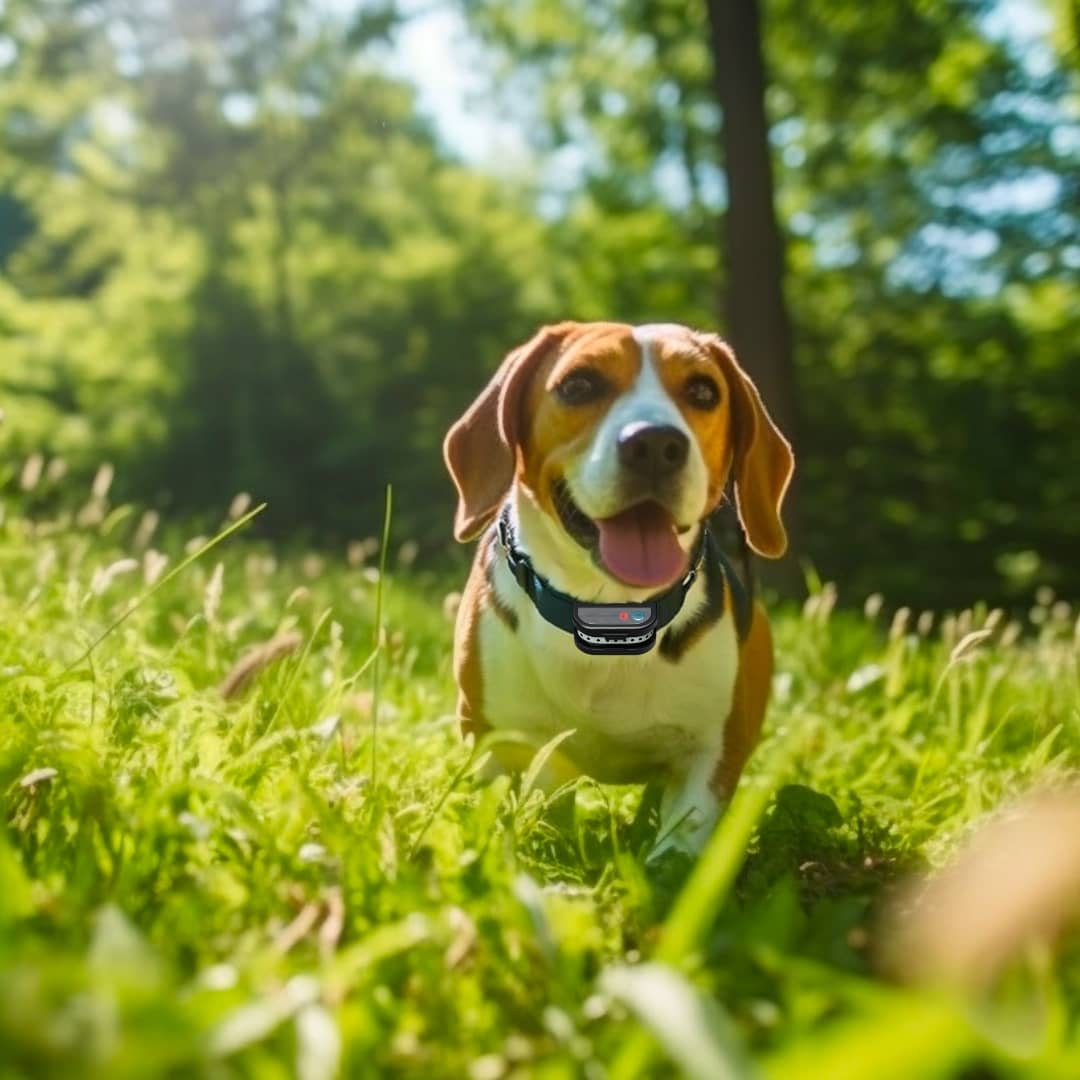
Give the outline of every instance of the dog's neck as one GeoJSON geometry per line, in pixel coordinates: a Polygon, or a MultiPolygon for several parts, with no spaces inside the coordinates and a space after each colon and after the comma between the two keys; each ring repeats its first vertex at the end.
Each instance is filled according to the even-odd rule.
{"type": "MultiPolygon", "coordinates": [[[[633,587],[617,580],[602,570],[593,559],[592,554],[571,538],[558,522],[540,508],[531,493],[515,482],[509,496],[510,520],[516,547],[529,557],[536,572],[544,577],[555,588],[580,600],[607,603],[645,600],[656,593],[656,589],[633,587]]],[[[697,525],[679,537],[679,544],[689,553],[697,542],[701,526],[697,525]]]]}

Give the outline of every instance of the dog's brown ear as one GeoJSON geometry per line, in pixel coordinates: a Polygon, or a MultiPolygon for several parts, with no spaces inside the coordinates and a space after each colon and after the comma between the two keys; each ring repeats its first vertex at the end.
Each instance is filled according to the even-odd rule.
{"type": "Polygon", "coordinates": [[[768,413],[755,385],[738,363],[730,346],[716,335],[708,335],[706,341],[725,375],[731,398],[732,438],[734,449],[735,494],[738,513],[751,549],[768,558],[779,558],[787,550],[787,536],[780,514],[782,502],[794,470],[794,457],[790,445],[768,413]]]}
{"type": "Polygon", "coordinates": [[[568,333],[573,323],[542,328],[532,339],[508,354],[485,388],[448,432],[443,445],[444,459],[459,496],[454,527],[455,538],[461,543],[473,539],[490,523],[510,488],[516,465],[516,450],[520,440],[522,398],[537,364],[550,347],[568,333]]]}

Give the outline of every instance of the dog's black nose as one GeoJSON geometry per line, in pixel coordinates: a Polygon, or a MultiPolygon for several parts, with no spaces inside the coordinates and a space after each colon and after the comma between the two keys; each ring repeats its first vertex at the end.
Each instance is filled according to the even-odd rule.
{"type": "Polygon", "coordinates": [[[638,473],[656,478],[667,476],[675,472],[686,463],[689,449],[689,438],[678,428],[668,425],[655,425],[640,421],[627,423],[620,431],[618,438],[618,456],[622,465],[638,473]]]}

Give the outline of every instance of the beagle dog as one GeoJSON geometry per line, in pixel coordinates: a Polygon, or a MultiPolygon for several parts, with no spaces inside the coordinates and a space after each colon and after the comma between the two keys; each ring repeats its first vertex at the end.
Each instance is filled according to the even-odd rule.
{"type": "Polygon", "coordinates": [[[672,324],[564,323],[547,327],[508,355],[475,401],[445,436],[444,457],[459,497],[454,532],[461,543],[481,537],[456,620],[454,663],[462,734],[479,737],[493,728],[523,734],[533,749],[496,742],[493,754],[499,768],[520,769],[540,745],[571,729],[546,764],[546,784],[585,774],[605,783],[659,782],[663,786],[660,835],[653,857],[669,847],[696,854],[708,839],[759,735],[770,689],[773,647],[766,615],[748,596],[706,527],[733,473],[736,508],[751,549],[766,557],[779,558],[788,544],[779,511],[795,465],[791,450],[732,351],[719,337],[672,324]],[[658,615],[654,649],[638,654],[591,655],[563,619],[566,604],[634,605],[658,615]]]}

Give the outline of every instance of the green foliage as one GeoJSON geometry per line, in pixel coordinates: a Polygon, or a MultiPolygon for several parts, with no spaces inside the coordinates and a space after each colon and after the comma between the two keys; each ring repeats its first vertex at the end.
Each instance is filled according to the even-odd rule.
{"type": "Polygon", "coordinates": [[[286,552],[233,535],[168,581],[164,575],[207,541],[107,502],[100,483],[96,515],[30,513],[9,499],[0,526],[0,1071],[6,1076],[514,1076],[639,1075],[640,1062],[674,1059],[687,1073],[806,1077],[815,1066],[830,1075],[1067,1076],[1080,1058],[1080,994],[1075,941],[1019,967],[992,1024],[936,991],[900,991],[878,978],[871,956],[881,943],[876,911],[896,877],[913,865],[938,864],[987,812],[1033,783],[1075,774],[1080,764],[1080,695],[1075,614],[1047,597],[1023,628],[980,606],[933,628],[833,612],[828,592],[775,617],[779,677],[765,741],[753,760],[748,783],[705,859],[666,882],[642,863],[657,823],[635,789],[602,788],[586,780],[554,797],[512,779],[483,780],[480,756],[456,737],[444,592],[457,583],[406,571],[390,549],[380,635],[375,553],[286,552]],[[371,783],[372,641],[382,640],[376,781],[371,783]],[[249,666],[246,688],[223,698],[220,688],[239,662],[249,666]],[[959,640],[980,627],[993,634],[958,651],[959,640]],[[658,1038],[640,1048],[637,1019],[658,1038]],[[1022,1046],[1006,1033],[1034,1023],[1022,1046]],[[765,775],[784,784],[771,800],[765,775]]]}
{"type": "MultiPolygon", "coordinates": [[[[1038,580],[1076,590],[1072,553],[1080,542],[1080,442],[1059,408],[1076,397],[1080,333],[1077,164],[1080,153],[1075,55],[1013,25],[990,32],[1004,5],[965,0],[869,5],[838,0],[812,5],[773,0],[762,4],[776,201],[786,238],[787,298],[794,325],[804,552],[854,596],[877,588],[908,604],[968,603],[988,594],[1018,602],[1038,580]]],[[[661,296],[665,318],[709,324],[729,268],[715,242],[724,227],[725,185],[704,4],[630,0],[598,6],[564,0],[460,0],[474,28],[496,52],[540,153],[569,148],[584,164],[561,227],[574,235],[577,273],[590,275],[590,315],[608,300],[611,312],[637,322],[653,318],[661,296]],[[663,234],[645,238],[639,223],[646,212],[664,216],[663,234]],[[666,268],[661,286],[650,270],[669,260],[666,268]]]]}
{"type": "Polygon", "coordinates": [[[14,79],[0,116],[27,116],[55,150],[40,160],[17,143],[0,157],[0,183],[36,227],[10,244],[0,302],[6,356],[0,379],[9,405],[8,452],[47,450],[86,470],[106,455],[121,462],[126,490],[160,491],[183,505],[219,505],[243,488],[273,501],[269,527],[356,530],[377,522],[385,481],[413,494],[398,519],[415,530],[433,523],[428,497],[444,512],[450,497],[435,464],[446,422],[485,377],[491,362],[556,306],[544,267],[542,229],[521,198],[451,162],[414,112],[410,90],[376,73],[364,57],[376,32],[367,19],[347,38],[333,22],[301,33],[310,5],[259,5],[261,16],[233,21],[212,4],[195,5],[207,19],[184,17],[192,4],[167,5],[132,22],[127,4],[100,5],[89,19],[78,5],[56,4],[55,20],[38,35],[33,14],[15,5],[2,26],[18,43],[14,79]],[[43,88],[46,60],[61,40],[72,54],[43,88]],[[77,57],[96,67],[90,85],[73,66],[77,57]],[[125,26],[132,40],[120,49],[112,43],[125,26]]]}
{"type": "MultiPolygon", "coordinates": [[[[271,503],[262,528],[337,538],[376,531],[387,481],[399,492],[397,522],[434,557],[447,550],[451,493],[440,463],[440,438],[504,353],[541,323],[568,317],[673,320],[723,330],[725,178],[705,8],[667,0],[460,2],[499,113],[515,122],[535,150],[532,166],[501,180],[456,160],[418,111],[413,89],[388,73],[389,46],[407,16],[392,3],[327,5],[310,0],[175,0],[147,7],[113,0],[10,0],[0,8],[0,379],[6,477],[37,451],[87,476],[105,459],[117,463],[120,491],[203,512],[246,490],[271,503]]],[[[1038,583],[1076,592],[1080,517],[1080,448],[1071,407],[1080,389],[1077,67],[1067,32],[1009,34],[1003,5],[964,0],[868,5],[841,0],[811,6],[773,0],[762,6],[776,201],[785,236],[801,427],[796,434],[802,489],[801,553],[852,597],[879,588],[897,602],[939,606],[987,597],[1026,605],[1038,583]]]]}

